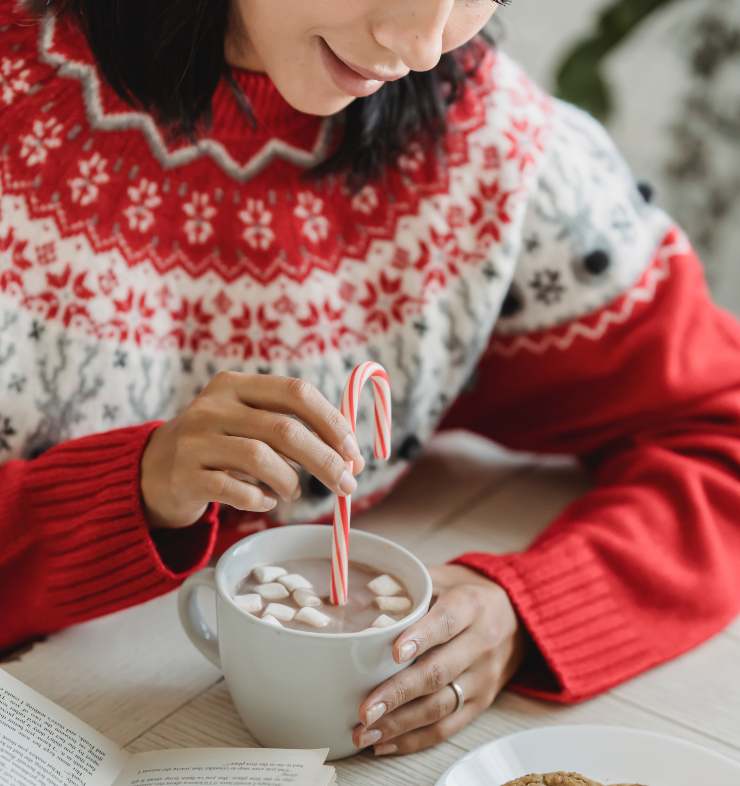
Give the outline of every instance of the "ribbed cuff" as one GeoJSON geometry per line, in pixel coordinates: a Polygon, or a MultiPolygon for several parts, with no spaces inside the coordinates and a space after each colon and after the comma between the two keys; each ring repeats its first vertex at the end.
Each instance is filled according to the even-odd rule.
{"type": "Polygon", "coordinates": [[[149,437],[161,422],[149,423],[94,435],[60,444],[29,464],[25,482],[25,497],[29,502],[28,516],[32,525],[41,527],[49,602],[46,607],[53,610],[55,627],[83,620],[142,602],[172,589],[191,572],[207,564],[217,535],[218,505],[211,505],[202,520],[191,527],[153,536],[148,525],[140,492],[140,473],[141,457],[149,437]]]}
{"type": "Polygon", "coordinates": [[[570,534],[540,542],[529,551],[502,555],[467,553],[452,561],[479,571],[505,589],[538,650],[541,657],[529,657],[510,686],[522,693],[565,703],[580,701],[606,690],[648,668],[655,662],[617,603],[609,578],[583,540],[576,535],[570,534]]]}

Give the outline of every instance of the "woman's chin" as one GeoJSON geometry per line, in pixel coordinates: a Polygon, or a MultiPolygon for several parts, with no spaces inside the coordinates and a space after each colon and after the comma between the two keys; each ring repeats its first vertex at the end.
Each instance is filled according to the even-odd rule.
{"type": "Polygon", "coordinates": [[[282,90],[278,84],[282,97],[295,109],[301,113],[324,117],[332,116],[342,111],[355,100],[353,96],[341,93],[337,89],[330,86],[324,89],[314,88],[310,90],[282,90]]]}

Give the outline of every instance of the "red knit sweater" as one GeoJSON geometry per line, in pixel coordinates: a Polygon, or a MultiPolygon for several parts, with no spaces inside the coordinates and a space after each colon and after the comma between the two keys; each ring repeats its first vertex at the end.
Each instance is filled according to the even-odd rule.
{"type": "MultiPolygon", "coordinates": [[[[186,405],[219,369],[303,376],[337,402],[349,368],[371,356],[389,369],[394,395],[394,454],[388,464],[369,461],[353,505],[358,511],[387,494],[431,435],[442,428],[466,427],[517,450],[575,454],[592,473],[595,488],[565,509],[527,550],[513,555],[469,554],[457,558],[505,587],[541,653],[516,677],[518,690],[561,701],[582,700],[696,645],[726,625],[740,609],[740,325],[711,301],[700,263],[682,232],[660,208],[646,201],[604,129],[589,115],[547,96],[505,54],[489,52],[451,112],[444,159],[416,143],[383,180],[352,196],[339,178],[309,184],[300,175],[326,154],[334,138],[330,119],[302,115],[286,104],[266,75],[233,69],[232,77],[251,102],[258,128],[243,115],[225,79],[214,99],[214,127],[195,144],[168,141],[149,116],[123,104],[103,82],[81,34],[65,22],[34,19],[16,0],[0,0],[0,507],[0,649],[171,590],[240,532],[219,537],[225,512],[214,505],[201,522],[181,532],[151,532],[141,508],[139,460],[151,431],[186,405]]],[[[329,519],[332,500],[305,474],[301,502],[277,511],[266,524],[329,519]]],[[[360,414],[359,439],[369,452],[371,423],[360,414]]]]}

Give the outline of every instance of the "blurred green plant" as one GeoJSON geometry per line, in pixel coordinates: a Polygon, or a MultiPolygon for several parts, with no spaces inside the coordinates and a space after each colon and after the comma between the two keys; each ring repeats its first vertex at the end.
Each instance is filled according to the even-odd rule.
{"type": "Polygon", "coordinates": [[[604,122],[608,120],[614,109],[612,92],[603,73],[604,60],[610,54],[642,25],[645,20],[657,11],[677,1],[675,0],[616,0],[598,16],[596,28],[590,37],[580,42],[567,53],[557,72],[556,79],[556,93],[560,98],[579,105],[604,122]]]}

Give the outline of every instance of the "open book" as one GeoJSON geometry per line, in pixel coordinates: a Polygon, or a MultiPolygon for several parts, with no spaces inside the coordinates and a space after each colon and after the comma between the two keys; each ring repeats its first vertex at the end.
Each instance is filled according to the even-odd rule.
{"type": "Polygon", "coordinates": [[[323,764],[329,750],[239,749],[217,748],[167,750],[131,755],[66,711],[0,669],[0,786],[297,786],[330,786],[336,782],[334,768],[323,764]]]}

